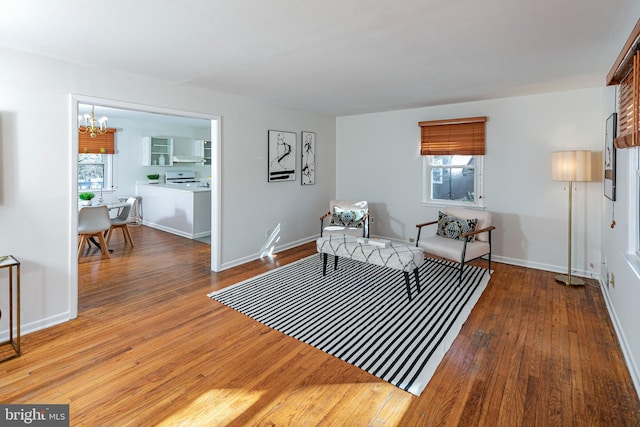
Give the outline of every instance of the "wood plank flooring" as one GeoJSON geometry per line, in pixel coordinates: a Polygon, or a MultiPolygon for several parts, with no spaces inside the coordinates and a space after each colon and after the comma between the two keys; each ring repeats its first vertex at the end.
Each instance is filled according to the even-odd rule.
{"type": "Polygon", "coordinates": [[[256,261],[217,274],[209,271],[210,246],[142,226],[130,227],[136,247],[125,246],[120,232],[111,237],[112,257],[102,257],[96,249],[79,263],[79,319],[22,337],[23,356],[0,364],[0,403],[69,403],[72,426],[149,426],[153,425],[232,426],[346,426],[640,426],[640,406],[598,287],[594,285],[569,289],[556,283],[551,273],[495,263],[491,281],[453,345],[420,398],[410,394],[318,350],[257,323],[207,297],[208,293],[316,252],[313,243],[278,254],[275,258],[256,261]]]}

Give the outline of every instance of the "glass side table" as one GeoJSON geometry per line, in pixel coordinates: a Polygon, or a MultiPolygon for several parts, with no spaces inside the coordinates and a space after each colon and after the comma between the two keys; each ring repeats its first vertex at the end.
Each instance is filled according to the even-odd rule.
{"type": "Polygon", "coordinates": [[[9,340],[0,343],[0,347],[9,344],[13,349],[12,354],[0,360],[5,361],[20,356],[21,352],[20,347],[20,262],[13,255],[0,256],[0,269],[9,268],[9,340]],[[14,286],[14,269],[16,281],[14,286]],[[16,327],[14,337],[14,320],[16,327]]]}

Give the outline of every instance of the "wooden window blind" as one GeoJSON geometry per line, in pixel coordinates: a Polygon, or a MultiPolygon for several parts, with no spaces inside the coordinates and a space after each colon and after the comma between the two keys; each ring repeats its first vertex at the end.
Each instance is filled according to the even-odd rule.
{"type": "Polygon", "coordinates": [[[618,132],[614,143],[617,148],[626,148],[640,145],[640,52],[640,21],[639,19],[623,48],[607,76],[607,85],[618,85],[618,132]]]}
{"type": "Polygon", "coordinates": [[[640,118],[639,97],[640,92],[639,77],[639,56],[637,52],[633,58],[633,64],[631,69],[619,84],[619,91],[618,95],[619,99],[618,110],[618,133],[614,143],[617,148],[627,148],[639,145],[638,136],[638,126],[640,118]]]}
{"type": "Polygon", "coordinates": [[[91,138],[89,133],[79,133],[79,154],[115,154],[114,136],[117,129],[108,128],[106,133],[102,134],[98,134],[95,138],[91,138]]]}
{"type": "Polygon", "coordinates": [[[485,125],[487,118],[486,116],[468,118],[418,122],[421,129],[421,147],[420,151],[421,155],[485,155],[485,125]]]}

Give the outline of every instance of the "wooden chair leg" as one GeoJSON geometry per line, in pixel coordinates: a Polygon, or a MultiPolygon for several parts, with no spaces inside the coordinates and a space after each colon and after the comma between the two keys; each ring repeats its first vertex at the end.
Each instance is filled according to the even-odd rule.
{"type": "Polygon", "coordinates": [[[110,242],[110,240],[112,233],[114,227],[112,225],[106,232],[105,230],[106,238],[106,244],[108,245],[110,242]]]}
{"type": "Polygon", "coordinates": [[[78,246],[78,260],[81,256],[82,252],[84,248],[84,246],[87,241],[86,236],[84,235],[80,235],[80,240],[78,246]]]}
{"type": "Polygon", "coordinates": [[[102,232],[101,232],[97,234],[97,238],[98,237],[101,249],[103,255],[107,255],[105,256],[109,257],[108,246],[106,241],[102,232]]]}
{"type": "Polygon", "coordinates": [[[125,224],[123,228],[123,232],[126,234],[125,239],[125,243],[128,238],[128,240],[132,247],[134,247],[135,246],[131,236],[130,233],[128,226],[125,224]]]}

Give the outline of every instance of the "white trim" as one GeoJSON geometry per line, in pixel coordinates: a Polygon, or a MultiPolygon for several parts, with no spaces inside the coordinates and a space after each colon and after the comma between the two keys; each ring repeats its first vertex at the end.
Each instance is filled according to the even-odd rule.
{"type": "Polygon", "coordinates": [[[197,239],[209,236],[211,236],[211,232],[209,231],[191,234],[187,232],[177,229],[160,224],[148,221],[143,219],[142,224],[143,225],[163,231],[167,232],[187,238],[192,239],[197,239]]]}
{"type": "MultiPolygon", "coordinates": [[[[474,202],[467,202],[433,199],[431,192],[431,171],[432,167],[430,159],[437,156],[422,156],[422,197],[421,204],[424,206],[436,207],[457,206],[472,208],[485,208],[484,185],[483,186],[484,173],[484,156],[480,155],[473,155],[474,163],[473,167],[474,173],[474,202]]],[[[451,169],[458,166],[450,166],[451,169]]],[[[433,166],[439,167],[437,164],[433,166]]]]}
{"type": "Polygon", "coordinates": [[[78,94],[69,94],[70,110],[69,131],[71,138],[71,165],[69,178],[69,185],[72,189],[70,204],[69,239],[70,280],[69,291],[69,319],[78,317],[78,270],[77,247],[77,234],[71,231],[77,229],[77,203],[78,135],[77,129],[78,103],[96,104],[101,106],[191,118],[211,120],[212,154],[211,168],[212,180],[212,212],[211,267],[212,271],[221,271],[221,219],[221,142],[221,116],[212,114],[192,112],[115,100],[95,97],[78,94]]]}
{"type": "MultiPolygon", "coordinates": [[[[71,320],[71,312],[64,312],[47,318],[24,324],[21,324],[20,333],[21,331],[21,338],[30,333],[46,329],[71,320]]],[[[8,341],[9,337],[9,329],[8,328],[0,332],[0,340],[4,341],[8,341]]],[[[14,325],[14,334],[17,333],[17,329],[14,325]]]]}
{"type": "Polygon", "coordinates": [[[615,331],[632,380],[635,388],[638,395],[640,395],[640,371],[634,360],[630,347],[620,323],[613,304],[610,298],[607,288],[600,279],[599,283],[601,291],[604,297],[605,304],[606,306],[615,331]]]}
{"type": "Polygon", "coordinates": [[[271,256],[278,253],[316,240],[319,236],[317,235],[303,239],[302,239],[283,245],[275,247],[271,254],[273,255],[269,255],[261,257],[261,253],[258,253],[226,262],[221,266],[221,270],[225,270],[234,267],[259,259],[266,257],[271,256]]]}
{"type": "Polygon", "coordinates": [[[628,175],[627,173],[628,187],[628,223],[628,251],[638,254],[640,250],[640,198],[639,194],[640,190],[640,173],[638,156],[640,155],[640,151],[637,147],[629,148],[628,163],[628,175]]]}

